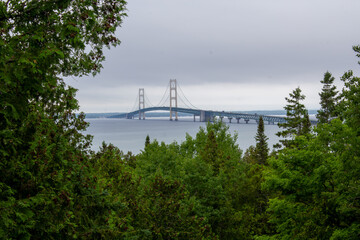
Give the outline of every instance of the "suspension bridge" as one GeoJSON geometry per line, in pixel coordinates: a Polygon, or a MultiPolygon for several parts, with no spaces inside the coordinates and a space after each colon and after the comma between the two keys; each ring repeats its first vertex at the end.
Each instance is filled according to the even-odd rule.
{"type": "MultiPolygon", "coordinates": [[[[237,112],[205,110],[195,107],[186,97],[175,79],[171,79],[163,96],[159,103],[156,105],[152,105],[145,93],[144,87],[140,89],[132,111],[129,112],[111,116],[111,118],[121,118],[132,119],[136,118],[145,120],[145,112],[168,111],[169,113],[169,117],[170,121],[178,121],[178,113],[183,113],[192,115],[195,122],[197,117],[202,122],[206,122],[213,121],[217,118],[223,121],[223,118],[227,118],[230,124],[233,120],[240,124],[240,120],[247,124],[250,121],[258,121],[261,115],[263,120],[268,122],[268,124],[283,123],[287,121],[284,117],[253,114],[241,113],[237,112]],[[177,105],[181,102],[185,107],[180,107],[177,105]]],[[[311,121],[312,124],[316,124],[316,121],[311,121]]]]}

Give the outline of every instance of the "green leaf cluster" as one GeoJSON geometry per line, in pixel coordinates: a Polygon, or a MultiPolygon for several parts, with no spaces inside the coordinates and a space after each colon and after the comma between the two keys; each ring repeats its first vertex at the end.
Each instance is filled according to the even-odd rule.
{"type": "Polygon", "coordinates": [[[97,1],[76,0],[72,1],[44,0],[10,0],[0,2],[0,171],[0,239],[60,239],[79,238],[83,239],[106,238],[112,234],[114,228],[107,219],[112,219],[112,213],[117,207],[116,202],[111,201],[101,187],[90,163],[89,147],[92,137],[82,134],[88,125],[84,120],[84,115],[74,113],[78,108],[78,103],[75,97],[76,90],[66,86],[61,77],[68,75],[79,76],[99,72],[103,58],[102,48],[119,45],[119,41],[115,36],[115,30],[122,24],[126,2],[113,0],[97,1]]]}
{"type": "MultiPolygon", "coordinates": [[[[136,171],[148,187],[159,176],[181,184],[185,196],[179,201],[184,209],[188,209],[188,214],[194,218],[201,219],[211,232],[221,239],[252,239],[256,235],[271,232],[271,228],[267,224],[267,214],[266,209],[268,196],[268,192],[260,190],[263,179],[263,167],[257,163],[247,163],[241,157],[242,152],[236,143],[237,135],[232,136],[228,130],[228,126],[220,122],[207,123],[206,128],[200,128],[195,138],[187,135],[186,140],[180,144],[174,143],[167,145],[163,143],[159,143],[155,140],[146,146],[143,152],[136,157],[136,171]]],[[[265,141],[267,137],[263,136],[265,141]]]]}

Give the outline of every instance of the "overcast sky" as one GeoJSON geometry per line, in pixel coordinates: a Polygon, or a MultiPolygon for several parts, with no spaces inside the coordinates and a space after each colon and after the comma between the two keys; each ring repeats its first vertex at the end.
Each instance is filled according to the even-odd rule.
{"type": "Polygon", "coordinates": [[[285,99],[292,90],[299,86],[306,96],[305,106],[310,109],[319,109],[319,100],[318,93],[321,89],[320,81],[326,71],[332,72],[341,88],[340,77],[345,71],[352,69],[359,76],[360,67],[351,46],[360,44],[360,0],[222,0],[128,0],[127,11],[128,17],[124,19],[123,25],[117,33],[122,45],[107,51],[103,71],[95,77],[70,78],[65,81],[79,90],[77,95],[83,112],[122,112],[132,110],[139,88],[144,88],[147,96],[153,104],[157,104],[161,99],[171,78],[177,80],[187,99],[198,108],[216,110],[265,110],[282,109],[286,103],[285,99]]]}

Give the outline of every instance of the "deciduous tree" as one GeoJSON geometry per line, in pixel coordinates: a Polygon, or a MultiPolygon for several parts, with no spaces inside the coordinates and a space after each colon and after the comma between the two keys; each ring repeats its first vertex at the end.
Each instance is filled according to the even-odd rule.
{"type": "Polygon", "coordinates": [[[91,137],[82,135],[87,126],[82,113],[78,116],[73,112],[79,108],[75,96],[76,89],[66,87],[60,76],[95,74],[99,72],[104,58],[102,47],[117,46],[120,42],[115,36],[115,30],[121,25],[124,14],[126,2],[121,0],[88,1],[78,0],[71,1],[66,0],[10,0],[0,2],[0,163],[0,238],[9,239],[28,239],[106,238],[114,229],[110,222],[113,203],[106,199],[89,164],[88,150],[91,143],[91,137]]]}

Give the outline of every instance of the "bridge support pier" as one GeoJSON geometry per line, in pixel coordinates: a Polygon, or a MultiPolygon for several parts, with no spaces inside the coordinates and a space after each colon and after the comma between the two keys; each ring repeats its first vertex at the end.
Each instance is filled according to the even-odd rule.
{"type": "Polygon", "coordinates": [[[223,122],[223,118],[225,117],[221,116],[220,115],[221,122],[223,122]]]}
{"type": "Polygon", "coordinates": [[[209,112],[205,111],[200,111],[200,122],[207,122],[211,121],[211,116],[209,112]]]}
{"type": "Polygon", "coordinates": [[[145,120],[145,112],[143,112],[139,111],[139,120],[145,120]]]}
{"type": "Polygon", "coordinates": [[[196,122],[196,115],[194,113],[193,117],[193,121],[196,122]]]}
{"type": "Polygon", "coordinates": [[[232,120],[232,117],[228,117],[229,121],[230,124],[232,120]]]}
{"type": "Polygon", "coordinates": [[[249,120],[250,119],[245,119],[246,124],[248,124],[249,120]]]}
{"type": "Polygon", "coordinates": [[[241,118],[236,117],[238,118],[236,118],[238,125],[241,118]]]}

